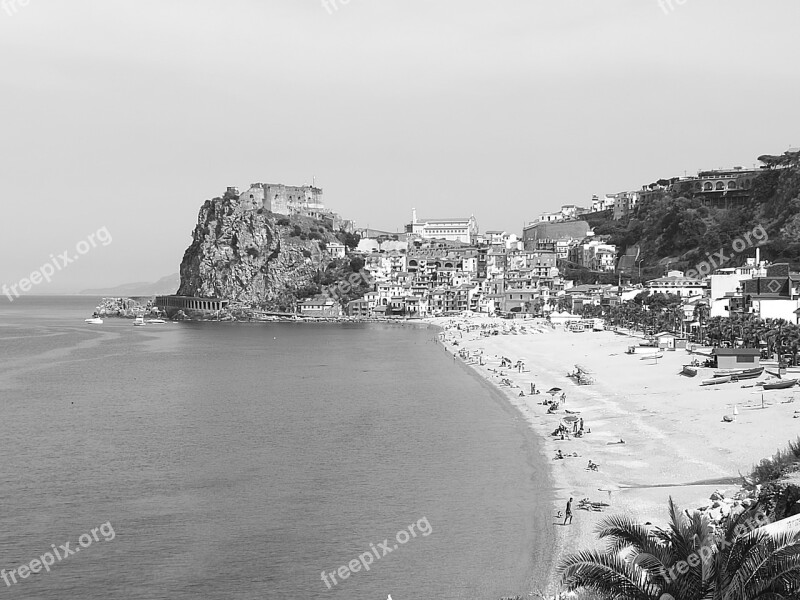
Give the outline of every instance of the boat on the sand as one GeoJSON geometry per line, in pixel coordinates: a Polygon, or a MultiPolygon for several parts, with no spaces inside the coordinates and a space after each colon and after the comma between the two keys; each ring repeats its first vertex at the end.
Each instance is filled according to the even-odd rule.
{"type": "Polygon", "coordinates": [[[789,380],[782,380],[777,382],[767,383],[763,385],[763,390],[784,389],[790,388],[797,384],[798,379],[793,379],[789,380]]]}
{"type": "Polygon", "coordinates": [[[726,383],[731,381],[731,376],[725,376],[723,377],[717,377],[710,379],[703,380],[701,383],[702,386],[722,384],[722,383],[726,383]]]}
{"type": "Polygon", "coordinates": [[[640,357],[640,360],[655,359],[659,359],[663,357],[664,356],[663,352],[657,352],[655,353],[651,353],[640,357]]]}
{"type": "Polygon", "coordinates": [[[758,368],[742,369],[735,369],[717,370],[713,372],[713,377],[719,377],[728,376],[743,379],[754,378],[759,376],[764,372],[764,367],[756,367],[758,368]]]}

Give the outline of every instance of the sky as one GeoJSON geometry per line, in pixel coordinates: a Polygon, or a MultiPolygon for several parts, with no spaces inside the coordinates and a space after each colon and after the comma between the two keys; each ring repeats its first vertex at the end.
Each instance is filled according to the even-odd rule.
{"type": "Polygon", "coordinates": [[[566,203],[589,207],[592,196],[634,189],[656,180],[717,167],[752,166],[760,154],[777,154],[800,143],[796,114],[800,87],[796,64],[800,4],[795,0],[556,0],[225,0],[0,0],[0,203],[0,285],[12,285],[54,263],[53,274],[32,287],[31,294],[72,293],[85,288],[153,280],[177,272],[202,203],[235,185],[244,190],[252,181],[323,187],[326,206],[362,226],[401,232],[414,207],[422,218],[475,216],[481,230],[496,229],[519,233],[527,222],[566,203]]]}

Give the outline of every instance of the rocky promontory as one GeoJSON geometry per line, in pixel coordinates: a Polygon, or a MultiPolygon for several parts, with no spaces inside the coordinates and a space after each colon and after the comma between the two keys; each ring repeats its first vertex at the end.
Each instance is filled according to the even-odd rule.
{"type": "Polygon", "coordinates": [[[245,307],[294,312],[298,299],[312,295],[319,287],[320,273],[329,267],[334,258],[327,250],[327,245],[342,239],[320,221],[299,215],[282,216],[263,209],[254,210],[244,206],[236,195],[229,192],[224,197],[207,200],[200,209],[191,244],[185,252],[180,268],[180,285],[178,295],[229,299],[232,308],[245,307]]]}

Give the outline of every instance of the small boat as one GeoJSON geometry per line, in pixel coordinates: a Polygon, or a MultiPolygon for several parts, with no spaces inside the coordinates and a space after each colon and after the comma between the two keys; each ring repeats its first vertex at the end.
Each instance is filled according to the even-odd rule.
{"type": "Polygon", "coordinates": [[[797,383],[798,379],[792,379],[790,380],[783,380],[778,382],[770,383],[766,383],[762,386],[764,390],[783,389],[791,388],[797,383]]]}
{"type": "Polygon", "coordinates": [[[731,376],[726,376],[724,377],[717,377],[710,379],[703,380],[701,383],[702,386],[722,384],[722,383],[726,383],[731,381],[731,376]]]}
{"type": "Polygon", "coordinates": [[[658,359],[663,357],[664,356],[663,352],[658,352],[654,353],[651,353],[641,357],[640,356],[640,360],[654,359],[658,359]]]}
{"type": "Polygon", "coordinates": [[[681,374],[690,377],[694,377],[696,376],[698,371],[697,367],[696,367],[689,365],[683,365],[682,369],[681,374]]]}
{"type": "Polygon", "coordinates": [[[166,321],[161,319],[150,319],[146,321],[149,324],[166,324],[166,321]]]}
{"type": "Polygon", "coordinates": [[[742,369],[733,369],[717,370],[713,372],[713,376],[716,377],[730,376],[732,377],[753,376],[757,377],[764,371],[764,367],[756,367],[758,368],[742,369]]]}
{"type": "Polygon", "coordinates": [[[85,319],[85,323],[90,324],[103,324],[103,319],[102,319],[98,317],[92,317],[94,318],[85,319]]]}
{"type": "Polygon", "coordinates": [[[735,381],[739,380],[748,379],[753,379],[759,377],[763,372],[764,368],[758,368],[754,369],[750,369],[738,374],[730,374],[731,379],[735,381]]]}
{"type": "Polygon", "coordinates": [[[142,316],[139,316],[135,318],[133,325],[136,326],[144,326],[145,322],[142,316]]]}

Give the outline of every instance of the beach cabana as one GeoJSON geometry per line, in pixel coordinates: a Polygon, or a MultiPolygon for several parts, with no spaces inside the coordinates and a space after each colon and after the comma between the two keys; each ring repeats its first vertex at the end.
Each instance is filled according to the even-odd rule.
{"type": "Polygon", "coordinates": [[[656,339],[658,349],[674,349],[675,345],[676,335],[670,332],[660,332],[653,337],[656,339]]]}
{"type": "Polygon", "coordinates": [[[729,369],[756,368],[760,366],[760,350],[756,348],[714,348],[712,354],[716,359],[716,365],[718,369],[729,369]]]}

